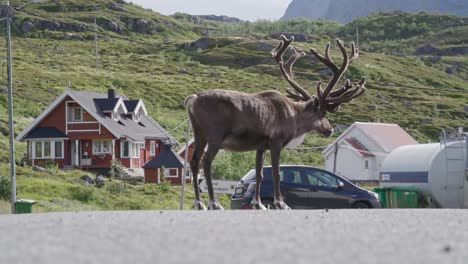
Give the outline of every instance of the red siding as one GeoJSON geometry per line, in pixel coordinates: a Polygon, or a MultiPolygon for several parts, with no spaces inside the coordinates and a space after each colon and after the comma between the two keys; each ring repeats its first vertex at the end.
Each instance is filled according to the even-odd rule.
{"type": "Polygon", "coordinates": [[[66,131],[65,126],[66,120],[65,101],[70,100],[72,98],[68,97],[61,103],[44,118],[37,126],[38,127],[54,127],[63,132],[64,134],[66,131]]]}
{"type": "MultiPolygon", "coordinates": [[[[157,181],[159,173],[159,169],[145,169],[145,182],[148,183],[157,183],[157,181]]],[[[183,168],[179,168],[178,171],[178,173],[179,177],[175,178],[166,178],[160,180],[162,181],[168,181],[172,184],[181,184],[182,182],[183,168]]],[[[191,179],[187,179],[186,182],[187,183],[191,183],[191,179]]]]}

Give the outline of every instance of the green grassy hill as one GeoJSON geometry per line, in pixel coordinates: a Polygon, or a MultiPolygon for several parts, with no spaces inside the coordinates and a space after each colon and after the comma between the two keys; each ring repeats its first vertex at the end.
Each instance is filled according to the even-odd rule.
{"type": "MultiPolygon", "coordinates": [[[[167,129],[174,128],[187,117],[182,104],[185,97],[192,93],[214,88],[233,89],[252,93],[272,89],[284,90],[287,86],[268,53],[279,41],[269,36],[277,32],[292,32],[305,33],[313,41],[296,45],[305,51],[312,47],[322,50],[327,42],[338,36],[349,42],[354,39],[355,25],[360,27],[362,52],[358,61],[350,68],[347,77],[357,80],[364,74],[369,79],[368,94],[345,106],[339,113],[328,115],[333,124],[349,125],[355,121],[376,121],[398,123],[422,143],[436,140],[441,129],[453,129],[459,126],[468,127],[468,58],[466,53],[445,55],[447,49],[456,47],[460,50],[467,45],[468,27],[466,18],[421,14],[378,14],[344,25],[323,21],[298,20],[273,22],[268,21],[231,23],[208,21],[181,14],[169,17],[120,1],[82,1],[54,1],[26,6],[23,12],[15,12],[13,32],[15,127],[17,134],[67,87],[68,80],[72,83],[71,89],[104,92],[111,86],[131,98],[143,98],[150,114],[167,129]],[[93,17],[97,17],[100,55],[99,70],[95,68],[93,17]],[[195,49],[191,43],[204,36],[215,37],[207,49],[195,49]],[[428,44],[434,45],[439,50],[420,55],[415,55],[418,48],[428,44]],[[400,33],[392,27],[400,20],[400,33]]],[[[254,153],[233,154],[222,153],[215,162],[216,177],[239,179],[254,163],[254,153]]],[[[301,84],[313,91],[317,81],[330,79],[324,66],[307,57],[297,64],[296,75],[301,84]]],[[[283,163],[300,163],[323,166],[320,150],[286,150],[282,158],[283,163]]],[[[8,161],[7,99],[5,94],[0,93],[0,162],[4,164],[8,161]]],[[[307,148],[324,146],[333,141],[310,133],[302,147],[307,148]]],[[[184,143],[184,127],[172,132],[180,141],[184,143]]],[[[17,143],[17,159],[26,151],[24,143],[17,143]]],[[[5,65],[0,85],[6,87],[7,83],[5,65]]],[[[6,50],[3,45],[0,52],[4,66],[6,50]]],[[[334,48],[333,53],[339,62],[339,52],[334,48]]],[[[15,7],[22,1],[13,1],[15,7]]],[[[26,169],[27,175],[36,175],[26,169]]],[[[0,174],[8,175],[4,169],[0,174]]],[[[4,33],[4,23],[0,29],[4,33]]],[[[20,184],[20,192],[24,187],[20,184]]]]}

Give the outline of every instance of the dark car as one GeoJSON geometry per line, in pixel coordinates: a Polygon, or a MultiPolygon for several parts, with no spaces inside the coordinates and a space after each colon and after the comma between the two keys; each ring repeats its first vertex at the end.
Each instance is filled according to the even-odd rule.
{"type": "MultiPolygon", "coordinates": [[[[376,193],[360,188],[345,179],[325,170],[307,166],[284,165],[280,167],[281,192],[286,203],[293,209],[354,208],[382,208],[381,203],[376,193]]],[[[240,181],[231,200],[231,209],[251,209],[251,202],[255,193],[256,179],[256,175],[255,170],[251,169],[240,181]]],[[[263,167],[264,178],[261,187],[261,199],[263,204],[268,208],[273,208],[274,191],[272,177],[272,167],[263,167]]]]}

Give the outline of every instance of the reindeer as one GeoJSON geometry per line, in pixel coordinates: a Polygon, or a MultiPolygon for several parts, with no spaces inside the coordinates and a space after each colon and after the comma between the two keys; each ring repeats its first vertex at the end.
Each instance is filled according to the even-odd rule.
{"type": "Polygon", "coordinates": [[[310,53],[331,70],[333,75],[326,88],[323,91],[320,81],[317,86],[317,96],[312,96],[295,81],[292,69],[295,62],[306,54],[289,46],[294,42],[294,37],[289,38],[281,36],[282,40],[277,48],[270,53],[278,65],[283,76],[293,89],[287,89],[287,96],[275,91],[268,91],[255,94],[248,94],[235,91],[219,90],[211,90],[189,96],[185,101],[194,132],[195,142],[195,148],[190,166],[194,177],[193,183],[195,192],[194,208],[201,210],[207,210],[200,198],[197,179],[199,171],[200,160],[204,151],[208,145],[203,164],[209,195],[209,210],[223,210],[222,206],[215,200],[213,192],[211,169],[212,162],[220,149],[231,151],[256,151],[256,179],[255,196],[252,202],[253,209],[267,209],[261,202],[260,193],[260,188],[263,177],[262,172],[265,151],[270,149],[274,187],[274,207],[278,209],[290,209],[281,197],[279,168],[281,151],[292,140],[314,130],[327,137],[333,135],[333,129],[326,117],[327,112],[333,113],[339,110],[341,104],[349,102],[365,93],[366,80],[364,76],[356,85],[347,80],[343,87],[337,90],[332,91],[350,65],[358,56],[358,49],[351,42],[351,53],[349,57],[341,39],[335,40],[343,56],[343,61],[340,67],[330,57],[330,43],[326,44],[325,55],[320,55],[315,49],[311,49],[310,53]],[[288,49],[292,50],[292,54],[285,64],[283,56],[288,49]]]}

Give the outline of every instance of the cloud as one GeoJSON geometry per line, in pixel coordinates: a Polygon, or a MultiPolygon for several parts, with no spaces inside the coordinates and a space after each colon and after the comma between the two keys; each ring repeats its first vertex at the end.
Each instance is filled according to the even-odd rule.
{"type": "Polygon", "coordinates": [[[246,20],[268,19],[272,20],[281,18],[291,0],[131,0],[129,1],[140,5],[146,8],[150,8],[157,12],[167,15],[177,12],[181,12],[196,15],[206,15],[210,14],[231,16],[246,20]]]}

